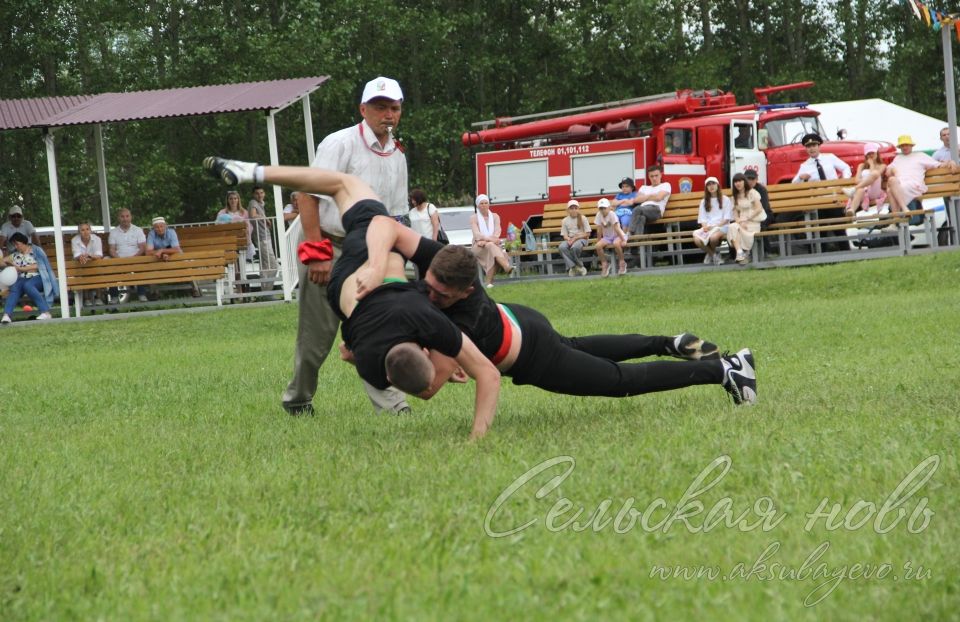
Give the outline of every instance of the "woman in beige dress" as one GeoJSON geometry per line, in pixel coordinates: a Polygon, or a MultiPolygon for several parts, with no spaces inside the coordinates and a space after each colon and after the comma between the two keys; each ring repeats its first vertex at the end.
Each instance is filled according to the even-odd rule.
{"type": "Polygon", "coordinates": [[[747,188],[745,176],[741,173],[736,173],[732,180],[733,210],[733,221],[729,224],[727,236],[728,241],[736,251],[736,262],[742,265],[749,262],[750,253],[754,243],[755,234],[760,231],[761,224],[766,218],[761,202],[759,193],[755,190],[747,188]]]}
{"type": "Polygon", "coordinates": [[[499,216],[490,210],[489,198],[484,194],[479,194],[475,201],[477,211],[470,219],[473,236],[472,250],[475,255],[484,273],[486,287],[492,287],[497,265],[501,268],[503,272],[510,272],[511,268],[509,257],[500,245],[501,226],[499,216]]]}

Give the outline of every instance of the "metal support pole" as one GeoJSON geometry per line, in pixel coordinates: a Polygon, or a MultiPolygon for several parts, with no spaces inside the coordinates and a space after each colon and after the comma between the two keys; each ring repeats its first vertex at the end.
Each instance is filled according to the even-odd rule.
{"type": "Polygon", "coordinates": [[[953,161],[958,161],[958,157],[956,95],[955,91],[951,33],[955,30],[949,27],[943,27],[941,30],[943,50],[945,77],[945,90],[950,136],[950,154],[953,161]]]}
{"type": "Polygon", "coordinates": [[[305,135],[307,150],[307,164],[310,165],[314,160],[316,153],[316,145],[314,141],[310,103],[310,97],[308,93],[302,99],[305,135]]]}
{"type": "Polygon", "coordinates": [[[109,233],[111,226],[110,211],[105,164],[101,124],[94,125],[95,131],[96,152],[98,171],[98,180],[100,196],[102,216],[102,222],[105,232],[109,233]]]}
{"type": "MultiPolygon", "coordinates": [[[[283,206],[281,186],[273,185],[273,194],[277,224],[277,234],[281,266],[281,274],[284,300],[288,302],[292,300],[292,284],[287,268],[292,265],[288,252],[285,234],[285,223],[283,215],[283,206]]],[[[266,116],[269,152],[271,165],[275,166],[279,165],[279,161],[274,114],[275,110],[270,110],[266,116]]]]}
{"type": "Polygon", "coordinates": [[[50,130],[45,130],[43,137],[45,143],[53,220],[56,252],[58,281],[60,293],[60,300],[61,314],[63,318],[70,318],[69,294],[67,288],[65,252],[62,231],[61,211],[53,135],[50,130]]]}

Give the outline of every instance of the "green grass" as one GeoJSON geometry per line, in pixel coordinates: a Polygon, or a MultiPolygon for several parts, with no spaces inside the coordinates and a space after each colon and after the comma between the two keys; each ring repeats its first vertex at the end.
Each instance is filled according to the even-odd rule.
{"type": "MultiPolygon", "coordinates": [[[[452,386],[405,418],[373,416],[351,367],[332,359],[322,371],[316,418],[290,418],[277,405],[291,367],[296,315],[295,305],[74,324],[24,326],[0,331],[6,361],[0,394],[0,620],[525,619],[957,619],[960,606],[958,504],[960,252],[814,268],[537,283],[496,287],[495,297],[540,307],[567,334],[632,331],[670,334],[689,329],[732,349],[750,345],[757,353],[760,405],[735,409],[721,388],[710,386],[620,400],[564,397],[504,383],[498,417],[486,440],[466,443],[472,415],[472,387],[452,386]],[[639,510],[661,497],[671,510],[700,471],[719,456],[730,456],[731,471],[698,499],[709,509],[727,496],[737,514],[769,496],[783,521],[768,531],[721,527],[693,534],[679,522],[666,531],[548,530],[547,512],[563,496],[588,514],[609,498],[612,517],[631,496],[639,510]],[[781,547],[769,560],[796,569],[823,542],[830,547],[819,560],[831,573],[856,564],[892,564],[885,578],[844,580],[816,607],[803,602],[824,579],[736,578],[652,579],[652,566],[751,567],[772,542],[781,547]],[[886,535],[866,527],[828,531],[822,519],[808,531],[805,517],[825,498],[849,511],[860,500],[881,505],[910,471],[929,456],[939,456],[938,470],[904,506],[908,518],[926,496],[930,523],[910,534],[906,519],[886,535]],[[559,455],[576,459],[574,472],[540,500],[534,493],[563,468],[543,473],[517,492],[496,514],[494,531],[538,520],[512,537],[492,538],[484,532],[484,517],[501,492],[531,467],[559,455]],[[903,565],[928,568],[929,578],[905,580],[903,565]]],[[[689,521],[702,526],[705,512],[689,521]]]]}

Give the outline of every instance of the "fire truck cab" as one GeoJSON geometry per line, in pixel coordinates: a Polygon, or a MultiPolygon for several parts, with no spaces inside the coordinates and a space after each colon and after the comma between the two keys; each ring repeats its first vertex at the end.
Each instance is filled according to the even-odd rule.
{"type": "MultiPolygon", "coordinates": [[[[718,91],[683,91],[644,99],[633,105],[609,107],[593,112],[516,124],[513,119],[497,119],[496,127],[463,134],[464,145],[491,147],[476,154],[477,192],[487,194],[503,222],[520,223],[532,215],[541,214],[546,203],[563,203],[572,197],[590,200],[619,193],[618,182],[624,178],[634,178],[638,187],[644,183],[647,166],[660,164],[675,193],[702,190],[706,177],[716,176],[727,189],[733,174],[753,169],[764,184],[789,183],[808,156],[800,141],[805,134],[813,132],[828,140],[815,111],[804,104],[769,104],[767,98],[771,93],[812,86],[808,83],[754,89],[757,103],[738,106],[732,94],[718,91]]],[[[854,168],[863,160],[863,143],[854,141],[826,141],[821,151],[835,154],[854,168]]],[[[881,157],[889,163],[895,153],[894,146],[881,142],[881,157]]]]}

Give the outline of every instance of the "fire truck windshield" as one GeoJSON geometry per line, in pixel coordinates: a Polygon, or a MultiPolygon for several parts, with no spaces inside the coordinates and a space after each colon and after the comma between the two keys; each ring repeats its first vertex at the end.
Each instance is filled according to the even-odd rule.
{"type": "Polygon", "coordinates": [[[798,144],[804,135],[808,133],[818,133],[821,137],[825,135],[818,118],[809,116],[797,116],[768,121],[765,125],[768,137],[768,143],[770,147],[778,147],[793,144],[798,144]]]}

